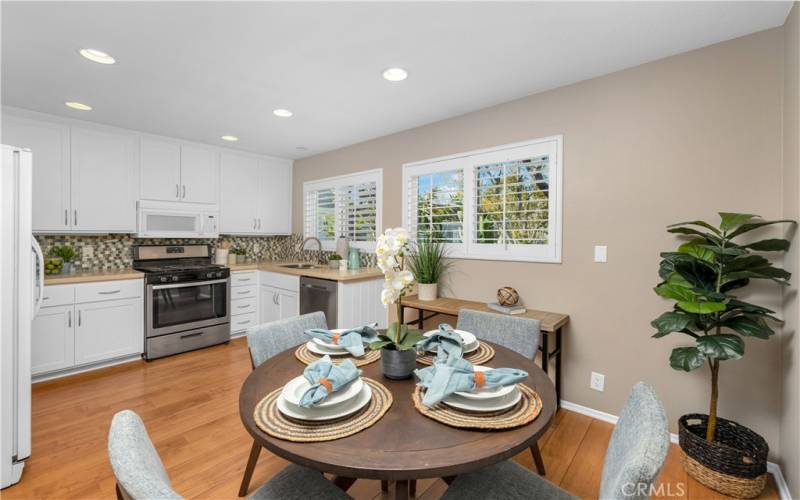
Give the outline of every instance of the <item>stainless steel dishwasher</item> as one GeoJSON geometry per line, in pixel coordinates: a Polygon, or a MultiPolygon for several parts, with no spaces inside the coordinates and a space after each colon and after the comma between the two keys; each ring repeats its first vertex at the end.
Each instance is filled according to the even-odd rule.
{"type": "Polygon", "coordinates": [[[336,328],[338,323],[337,311],[338,303],[337,292],[338,286],[338,282],[336,281],[300,276],[300,305],[299,303],[300,314],[304,314],[319,311],[325,312],[328,328],[336,328]]]}

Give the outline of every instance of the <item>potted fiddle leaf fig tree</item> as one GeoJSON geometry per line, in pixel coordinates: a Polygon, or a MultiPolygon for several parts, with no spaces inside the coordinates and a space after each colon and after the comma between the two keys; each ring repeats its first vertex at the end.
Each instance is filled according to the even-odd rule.
{"type": "Polygon", "coordinates": [[[790,242],[782,238],[754,240],[751,232],[773,224],[794,222],[784,220],[766,221],[755,215],[734,213],[720,213],[720,224],[716,226],[700,220],[669,225],[667,231],[690,238],[678,247],[677,251],[662,253],[659,271],[661,281],[655,289],[657,294],[674,302],[672,309],[651,322],[656,331],[653,337],[658,338],[674,333],[685,334],[691,345],[673,348],[669,364],[676,370],[687,372],[707,366],[711,380],[709,414],[686,414],[679,419],[679,442],[683,453],[683,462],[687,472],[700,482],[722,493],[739,498],[750,498],[758,495],[765,485],[768,446],[764,438],[748,428],[717,415],[720,366],[722,362],[738,360],[745,355],[744,336],[767,340],[774,332],[770,324],[780,321],[770,309],[740,298],[742,290],[754,280],[767,280],[782,286],[789,285],[790,273],[773,265],[762,253],[786,252],[790,242]]]}

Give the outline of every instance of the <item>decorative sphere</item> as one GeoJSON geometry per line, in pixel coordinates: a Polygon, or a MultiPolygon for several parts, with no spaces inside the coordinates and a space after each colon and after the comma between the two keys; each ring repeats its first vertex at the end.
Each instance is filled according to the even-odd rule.
{"type": "Polygon", "coordinates": [[[505,306],[512,306],[517,304],[519,300],[519,294],[514,288],[506,286],[498,289],[497,294],[497,299],[499,304],[505,306]]]}

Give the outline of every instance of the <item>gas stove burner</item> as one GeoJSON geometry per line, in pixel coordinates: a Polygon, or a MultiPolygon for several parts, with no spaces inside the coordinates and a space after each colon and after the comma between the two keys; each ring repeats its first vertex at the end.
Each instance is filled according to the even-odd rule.
{"type": "Polygon", "coordinates": [[[157,245],[147,246],[143,245],[134,247],[133,252],[134,260],[133,265],[134,269],[146,273],[146,283],[151,284],[159,284],[193,282],[215,279],[227,279],[231,274],[227,267],[213,263],[211,259],[211,249],[209,245],[157,245]]]}

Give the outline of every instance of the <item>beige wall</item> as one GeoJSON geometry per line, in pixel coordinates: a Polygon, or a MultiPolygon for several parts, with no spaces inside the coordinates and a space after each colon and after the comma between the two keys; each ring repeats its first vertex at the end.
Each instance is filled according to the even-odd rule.
{"type": "MultiPolygon", "coordinates": [[[[800,497],[800,342],[798,338],[798,326],[800,322],[800,308],[798,304],[798,283],[800,279],[800,232],[793,228],[788,234],[792,239],[792,248],[786,257],[786,268],[794,274],[794,285],[784,293],[784,317],[786,321],[782,335],[783,345],[782,373],[783,381],[780,428],[782,469],[794,498],[800,497]]],[[[784,56],[785,60],[784,75],[784,192],[783,203],[784,217],[800,221],[800,13],[800,4],[795,3],[784,27],[784,56]]]]}
{"type": "MultiPolygon", "coordinates": [[[[655,385],[673,422],[683,413],[707,410],[709,377],[705,369],[689,374],[672,371],[667,362],[671,348],[686,341],[677,335],[654,341],[649,322],[671,306],[650,290],[657,282],[658,252],[674,248],[678,241],[664,231],[667,224],[701,217],[715,221],[717,210],[749,212],[772,218],[781,216],[783,31],[777,28],[645,65],[294,162],[294,231],[301,231],[303,181],[375,168],[384,169],[384,228],[401,224],[401,164],[409,162],[556,134],[564,134],[564,165],[563,264],[548,264],[460,260],[451,274],[449,294],[488,302],[503,284],[517,288],[528,307],[570,313],[571,323],[565,334],[564,399],[617,415],[632,385],[640,379],[655,385]],[[606,392],[591,391],[588,386],[591,370],[606,374],[606,392]],[[591,262],[595,244],[608,245],[609,261],[605,265],[591,262]]],[[[780,384],[780,341],[748,340],[745,360],[723,364],[720,413],[760,431],[777,451],[780,384]]],[[[767,306],[780,307],[781,293],[776,287],[764,286],[760,300],[767,306]]]]}

